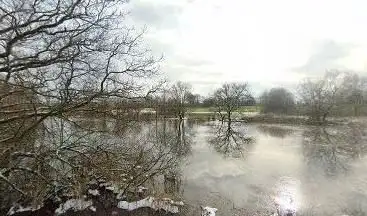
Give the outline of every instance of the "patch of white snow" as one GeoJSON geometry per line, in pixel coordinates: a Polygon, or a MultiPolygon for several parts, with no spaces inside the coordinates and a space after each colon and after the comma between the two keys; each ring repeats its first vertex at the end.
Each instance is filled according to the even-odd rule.
{"type": "Polygon", "coordinates": [[[208,206],[205,207],[201,206],[201,215],[204,216],[215,216],[217,209],[217,208],[208,207],[208,206]]]}
{"type": "Polygon", "coordinates": [[[100,195],[99,190],[95,189],[94,190],[90,189],[89,188],[88,193],[94,196],[96,196],[100,195]]]}
{"type": "Polygon", "coordinates": [[[27,211],[35,211],[41,208],[41,206],[35,207],[37,208],[31,207],[23,207],[20,205],[15,205],[17,206],[12,206],[8,212],[7,215],[12,215],[16,213],[27,211]]]}
{"type": "Polygon", "coordinates": [[[96,207],[92,206],[90,206],[89,209],[94,212],[96,212],[96,207]]]}
{"type": "Polygon", "coordinates": [[[142,193],[146,190],[148,190],[148,188],[141,186],[139,186],[138,189],[137,193],[138,191],[138,193],[142,193]]]}
{"type": "Polygon", "coordinates": [[[55,211],[56,215],[62,214],[66,212],[67,210],[72,209],[75,211],[78,211],[83,210],[89,207],[93,204],[91,200],[85,201],[87,200],[77,199],[72,199],[68,200],[64,203],[55,211]]]}
{"type": "Polygon", "coordinates": [[[170,199],[166,198],[160,199],[156,199],[153,197],[147,197],[147,198],[137,201],[129,203],[130,202],[125,201],[121,201],[118,203],[118,207],[122,209],[124,209],[130,211],[140,208],[146,207],[151,208],[155,210],[159,210],[162,209],[168,212],[174,213],[178,213],[179,211],[178,207],[174,204],[183,205],[183,202],[175,202],[170,199]]]}

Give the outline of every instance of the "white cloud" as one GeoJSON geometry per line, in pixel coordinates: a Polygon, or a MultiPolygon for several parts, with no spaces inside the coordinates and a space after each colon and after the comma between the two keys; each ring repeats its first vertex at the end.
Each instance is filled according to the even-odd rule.
{"type": "Polygon", "coordinates": [[[367,6],[367,2],[363,0],[338,1],[332,0],[274,0],[229,0],[225,1],[209,0],[134,0],[132,9],[133,19],[137,22],[146,24],[149,29],[148,37],[156,51],[165,53],[165,61],[162,68],[172,81],[181,80],[191,82],[197,92],[206,94],[221,83],[228,81],[247,81],[254,84],[254,92],[259,92],[265,88],[279,85],[294,86],[301,79],[310,74],[322,73],[326,68],[347,68],[352,70],[365,71],[367,60],[367,30],[365,26],[367,15],[364,10],[367,6]]]}

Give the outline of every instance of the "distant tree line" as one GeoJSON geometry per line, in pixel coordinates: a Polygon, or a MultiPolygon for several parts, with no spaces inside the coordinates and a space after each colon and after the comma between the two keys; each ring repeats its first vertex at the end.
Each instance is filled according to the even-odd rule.
{"type": "Polygon", "coordinates": [[[299,107],[302,113],[309,116],[310,120],[320,123],[324,123],[329,116],[338,116],[345,115],[352,116],[367,115],[367,111],[365,106],[367,103],[367,77],[361,77],[357,74],[352,72],[330,71],[327,71],[323,78],[315,79],[306,79],[300,84],[298,89],[299,101],[299,107]]]}
{"type": "Polygon", "coordinates": [[[149,101],[146,105],[146,107],[154,108],[160,115],[172,115],[182,120],[189,108],[211,108],[220,115],[225,112],[229,119],[232,112],[237,110],[240,106],[247,106],[256,105],[255,99],[250,92],[249,87],[247,83],[225,83],[220,88],[216,89],[213,93],[206,97],[193,93],[192,88],[190,84],[179,81],[170,85],[163,89],[153,97],[149,98],[149,101]]]}
{"type": "Polygon", "coordinates": [[[181,82],[174,83],[166,88],[154,97],[151,101],[150,107],[156,107],[161,114],[173,114],[174,116],[183,119],[189,108],[201,107],[208,108],[212,111],[216,112],[221,118],[225,117],[230,121],[232,112],[239,111],[242,106],[252,106],[256,105],[261,107],[261,112],[282,115],[297,115],[308,116],[309,120],[314,123],[326,123],[328,116],[354,116],[367,115],[367,77],[351,72],[339,71],[326,71],[323,77],[319,78],[307,78],[301,81],[293,93],[289,90],[283,87],[272,88],[263,92],[257,101],[251,92],[250,86],[244,82],[225,83],[206,97],[192,93],[192,88],[190,84],[181,82]]]}
{"type": "Polygon", "coordinates": [[[266,114],[289,115],[298,115],[307,116],[311,122],[318,123],[322,123],[326,122],[329,116],[354,116],[367,115],[366,102],[367,104],[367,78],[352,72],[336,71],[327,71],[322,78],[307,78],[301,81],[297,87],[293,92],[283,87],[272,88],[263,92],[257,100],[251,92],[250,86],[244,82],[239,82],[225,83],[207,96],[203,96],[193,92],[192,86],[188,83],[180,82],[169,84],[144,99],[136,100],[130,100],[126,99],[114,104],[115,110],[126,110],[122,113],[138,113],[145,108],[150,108],[155,111],[157,115],[176,117],[180,119],[184,119],[188,110],[198,108],[207,108],[205,110],[216,113],[222,119],[227,118],[230,120],[233,112],[239,112],[241,107],[248,106],[255,106],[260,107],[261,112],[266,114]]]}
{"type": "Polygon", "coordinates": [[[260,102],[263,106],[263,112],[266,113],[286,114],[290,114],[294,109],[295,103],[294,95],[286,89],[281,87],[279,88],[273,88],[269,90],[271,91],[266,91],[262,94],[260,98],[260,102]]]}
{"type": "Polygon", "coordinates": [[[364,77],[352,72],[332,71],[326,71],[322,78],[307,78],[301,82],[296,90],[296,96],[286,89],[284,88],[273,88],[268,91],[263,92],[259,102],[262,106],[262,111],[265,113],[302,115],[308,116],[310,121],[314,123],[326,123],[328,116],[354,116],[367,115],[367,111],[366,107],[367,103],[367,77],[364,77]]]}

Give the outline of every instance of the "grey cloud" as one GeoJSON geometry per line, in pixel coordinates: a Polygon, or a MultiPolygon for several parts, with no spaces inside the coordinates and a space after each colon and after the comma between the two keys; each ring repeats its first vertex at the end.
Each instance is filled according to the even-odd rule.
{"type": "Polygon", "coordinates": [[[285,88],[294,94],[296,93],[297,87],[299,83],[287,83],[283,82],[280,80],[269,83],[264,83],[266,84],[259,82],[252,82],[254,81],[249,82],[250,90],[252,94],[256,97],[259,97],[264,91],[268,91],[272,88],[276,88],[281,87],[285,88]]]}
{"type": "Polygon", "coordinates": [[[298,72],[305,73],[317,74],[322,73],[327,69],[336,69],[343,68],[343,65],[338,64],[338,60],[348,56],[353,45],[349,44],[338,43],[332,40],[325,40],[316,44],[315,49],[316,47],[314,54],[310,56],[306,64],[298,68],[294,68],[294,71],[298,72]]]}
{"type": "Polygon", "coordinates": [[[191,83],[198,85],[204,85],[202,86],[209,85],[218,85],[222,83],[219,81],[209,81],[203,80],[199,80],[197,81],[191,81],[191,83]]]}
{"type": "Polygon", "coordinates": [[[204,96],[208,96],[212,95],[215,90],[222,85],[220,84],[222,83],[213,81],[214,82],[207,81],[209,82],[190,82],[194,88],[196,94],[197,93],[198,93],[204,96]]]}
{"type": "Polygon", "coordinates": [[[164,72],[166,72],[167,73],[169,77],[173,78],[175,80],[195,80],[195,82],[202,80],[207,80],[208,78],[211,80],[216,77],[216,78],[220,78],[222,75],[222,73],[215,71],[208,70],[204,70],[201,68],[194,66],[186,65],[178,63],[180,62],[176,62],[174,63],[170,63],[164,67],[164,72]]]}
{"type": "Polygon", "coordinates": [[[171,64],[164,66],[163,70],[168,76],[169,80],[174,82],[179,81],[189,82],[193,86],[194,92],[202,95],[206,95],[210,94],[213,90],[219,86],[221,82],[221,78],[222,74],[218,72],[208,70],[204,70],[193,67],[184,66],[176,64],[171,64]]]}
{"type": "Polygon", "coordinates": [[[213,62],[208,60],[198,59],[189,58],[187,57],[177,56],[177,62],[181,65],[189,67],[197,67],[209,65],[213,64],[213,62]]]}
{"type": "Polygon", "coordinates": [[[178,22],[178,17],[181,13],[183,8],[178,5],[170,4],[156,4],[152,2],[133,1],[132,4],[131,15],[135,21],[151,26],[158,28],[172,28],[176,26],[178,22]]]}
{"type": "Polygon", "coordinates": [[[173,53],[173,49],[171,45],[172,44],[166,43],[163,41],[159,40],[155,38],[149,38],[149,46],[152,51],[155,55],[163,55],[164,57],[173,53]]]}
{"type": "Polygon", "coordinates": [[[262,94],[263,91],[266,90],[270,89],[273,86],[266,84],[264,84],[260,82],[248,82],[250,88],[250,92],[256,97],[257,97],[262,94]]]}

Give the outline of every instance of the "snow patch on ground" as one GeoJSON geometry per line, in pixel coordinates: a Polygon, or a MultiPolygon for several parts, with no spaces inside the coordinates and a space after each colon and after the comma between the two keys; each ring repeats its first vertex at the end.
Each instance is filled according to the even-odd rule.
{"type": "Polygon", "coordinates": [[[208,207],[208,206],[205,207],[201,206],[201,216],[215,216],[217,209],[217,208],[208,207]]]}
{"type": "Polygon", "coordinates": [[[105,183],[100,183],[99,186],[102,187],[107,187],[111,185],[112,184],[108,183],[104,182],[105,183]]]}
{"type": "Polygon", "coordinates": [[[115,187],[113,186],[110,186],[106,187],[106,190],[115,191],[115,187]]]}
{"type": "Polygon", "coordinates": [[[146,207],[151,208],[155,210],[159,210],[162,209],[168,212],[174,213],[178,213],[179,212],[178,205],[180,206],[184,205],[182,201],[178,202],[174,202],[173,200],[167,198],[165,199],[156,199],[153,197],[148,197],[146,198],[138,201],[132,202],[130,203],[125,201],[121,201],[118,203],[118,207],[122,209],[124,209],[130,211],[140,208],[146,207]]]}
{"type": "Polygon", "coordinates": [[[141,186],[139,186],[138,189],[137,193],[138,191],[138,193],[142,193],[147,190],[148,190],[148,188],[141,186]]]}
{"type": "Polygon", "coordinates": [[[91,190],[93,189],[89,189],[88,192],[90,194],[94,196],[96,196],[100,195],[99,190],[97,189],[91,190]]]}
{"type": "Polygon", "coordinates": [[[71,200],[67,200],[64,204],[60,205],[60,207],[55,211],[56,215],[62,214],[66,212],[67,210],[71,209],[75,211],[78,211],[83,210],[87,208],[92,206],[92,200],[88,200],[88,201],[80,199],[69,199],[71,200]]]}
{"type": "Polygon", "coordinates": [[[89,209],[94,212],[96,212],[96,207],[92,206],[90,206],[89,209]]]}
{"type": "Polygon", "coordinates": [[[15,205],[17,206],[12,206],[8,212],[7,215],[12,215],[16,213],[27,211],[35,211],[41,208],[41,206],[36,207],[38,208],[28,207],[23,207],[20,205],[15,205]]]}

